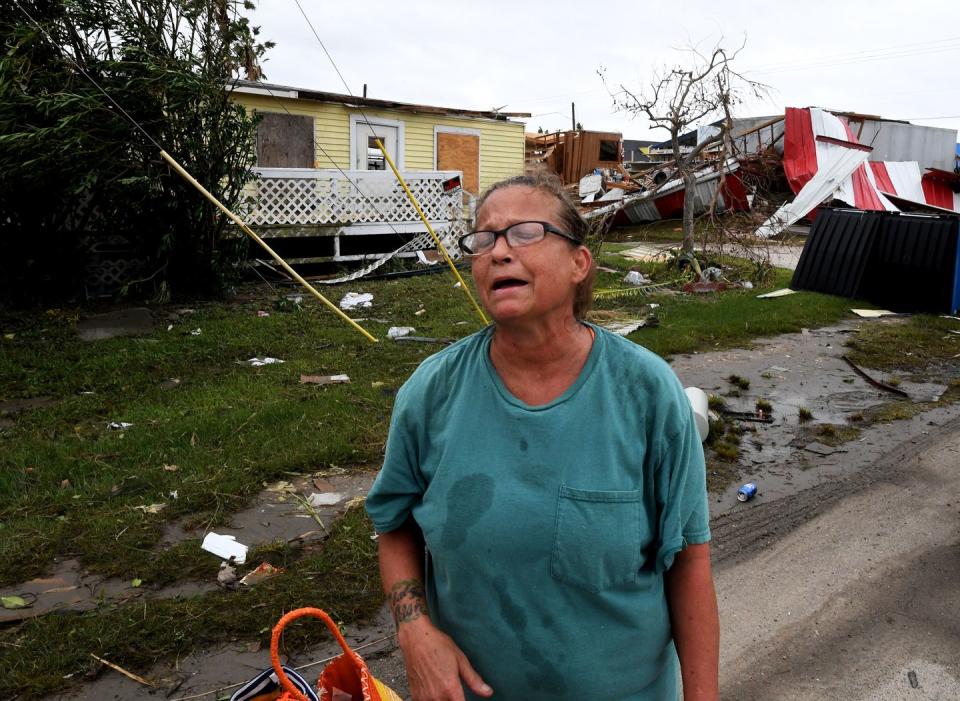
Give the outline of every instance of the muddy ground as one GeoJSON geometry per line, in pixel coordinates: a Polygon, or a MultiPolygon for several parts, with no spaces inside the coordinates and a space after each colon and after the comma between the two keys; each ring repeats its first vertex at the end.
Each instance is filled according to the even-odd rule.
{"type": "MultiPolygon", "coordinates": [[[[750,654],[758,665],[762,655],[745,643],[733,624],[749,629],[752,591],[763,592],[763,615],[776,620],[781,609],[776,588],[761,588],[761,580],[782,586],[784,601],[798,594],[788,581],[774,579],[781,565],[793,560],[789,551],[757,566],[745,564],[770,552],[806,524],[814,524],[826,508],[842,509],[846,499],[863,496],[862,475],[885,474],[919,453],[932,437],[954,436],[960,429],[960,405],[942,406],[931,400],[943,390],[950,377],[930,377],[922,384],[900,383],[913,400],[924,402],[923,412],[908,420],[865,426],[857,440],[833,447],[818,445],[815,427],[820,423],[843,424],[849,416],[891,399],[888,394],[869,385],[842,360],[843,344],[858,324],[852,323],[759,341],[755,349],[696,354],[674,358],[673,366],[684,384],[725,395],[732,388],[724,378],[734,373],[750,380],[750,388],[727,400],[729,408],[749,411],[760,397],[773,403],[773,424],[744,424],[757,432],[744,434],[738,479],[722,492],[713,495],[714,551],[724,624],[724,664],[736,661],[739,677],[724,676],[728,698],[807,698],[782,694],[765,685],[766,694],[743,696],[751,678],[750,654]],[[760,495],[746,505],[736,500],[736,485],[749,479],[759,482],[760,495]],[[813,421],[802,426],[797,416],[801,406],[813,411],[813,421]],[[900,456],[889,468],[891,456],[900,456]],[[731,634],[738,645],[730,647],[731,634]]],[[[239,645],[228,645],[152,669],[149,676],[162,681],[160,689],[147,689],[108,670],[95,681],[87,681],[62,699],[229,698],[229,685],[246,681],[269,664],[268,652],[239,645]]],[[[279,537],[322,537],[313,518],[291,502],[283,488],[272,487],[255,507],[234,517],[232,533],[249,545],[279,537]]],[[[391,638],[392,624],[384,612],[368,626],[347,630],[347,638],[366,658],[375,674],[401,693],[406,691],[402,662],[391,638]]],[[[346,480],[337,474],[302,478],[312,482],[294,485],[300,492],[337,492],[345,496],[339,506],[325,507],[317,513],[327,524],[349,498],[364,493],[374,473],[346,480]]],[[[120,583],[87,580],[71,594],[73,605],[127,595],[120,583]]],[[[332,643],[309,651],[289,661],[294,665],[316,662],[337,653],[332,643]]],[[[821,556],[830,571],[844,571],[844,556],[841,550],[826,547],[821,556]]],[[[169,597],[216,586],[211,582],[152,594],[169,597]]],[[[789,651],[784,647],[785,664],[764,660],[773,673],[790,676],[789,651]]],[[[931,680],[937,662],[928,656],[914,664],[931,680]]],[[[60,578],[85,577],[68,563],[61,563],[60,578]]],[[[770,624],[764,630],[786,635],[780,628],[770,624]]],[[[315,680],[319,665],[304,672],[315,680]]],[[[763,638],[754,634],[747,642],[759,645],[763,638]]],[[[827,698],[848,698],[834,695],[822,686],[827,698]]],[[[956,698],[951,696],[915,696],[919,698],[956,698]]],[[[792,610],[780,612],[783,617],[793,616],[792,610]]],[[[809,586],[830,586],[822,580],[809,586]]],[[[170,539],[180,537],[173,528],[170,539]]],[[[924,498],[912,492],[908,498],[924,498]]],[[[785,637],[776,644],[788,645],[785,637]]]]}

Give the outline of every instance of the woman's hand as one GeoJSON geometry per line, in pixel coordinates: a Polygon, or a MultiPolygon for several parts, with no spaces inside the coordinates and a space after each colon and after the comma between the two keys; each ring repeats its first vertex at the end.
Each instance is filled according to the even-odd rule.
{"type": "Polygon", "coordinates": [[[451,638],[436,628],[427,617],[423,616],[399,625],[398,636],[405,662],[412,701],[464,701],[461,681],[479,696],[488,697],[493,696],[493,691],[473,668],[466,656],[451,638]]]}

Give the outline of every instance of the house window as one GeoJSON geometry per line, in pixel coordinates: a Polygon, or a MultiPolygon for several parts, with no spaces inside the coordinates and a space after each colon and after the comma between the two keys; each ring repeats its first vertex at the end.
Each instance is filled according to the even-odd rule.
{"type": "Polygon", "coordinates": [[[601,140],[600,142],[599,155],[598,160],[603,161],[619,161],[619,142],[610,140],[601,140]]]}

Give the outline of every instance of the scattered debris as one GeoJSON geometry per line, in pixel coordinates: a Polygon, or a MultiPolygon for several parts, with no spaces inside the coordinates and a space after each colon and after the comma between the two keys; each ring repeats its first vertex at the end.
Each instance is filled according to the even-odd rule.
{"type": "Polygon", "coordinates": [[[135,579],[131,580],[130,586],[133,588],[138,588],[142,586],[143,582],[144,581],[140,578],[133,578],[135,579]]]}
{"type": "Polygon", "coordinates": [[[723,276],[722,270],[717,267],[708,267],[701,272],[701,281],[705,282],[710,281],[720,281],[723,276]]]}
{"type": "Polygon", "coordinates": [[[266,491],[277,493],[296,493],[296,488],[290,481],[279,481],[265,487],[266,491]]]}
{"type": "Polygon", "coordinates": [[[797,293],[796,291],[789,288],[784,288],[772,292],[759,295],[756,296],[757,299],[765,299],[781,297],[797,293]]]}
{"type": "Polygon", "coordinates": [[[108,429],[113,430],[124,430],[133,426],[133,423],[123,422],[114,421],[107,424],[108,429]]]}
{"type": "Polygon", "coordinates": [[[600,324],[601,327],[612,332],[622,336],[626,336],[640,328],[647,327],[654,327],[659,325],[659,320],[657,316],[651,313],[645,319],[613,320],[600,324]]]}
{"type": "Polygon", "coordinates": [[[336,492],[328,492],[324,493],[313,493],[307,498],[307,502],[313,507],[329,506],[338,504],[344,499],[344,495],[336,492]]]}
{"type": "Polygon", "coordinates": [[[311,384],[322,385],[342,383],[350,383],[350,378],[347,374],[327,375],[305,375],[301,374],[300,379],[300,384],[311,384]]]}
{"type": "Polygon", "coordinates": [[[344,310],[349,310],[357,308],[364,308],[372,306],[373,294],[369,293],[361,293],[349,292],[344,295],[339,304],[340,308],[344,310]]]}
{"type": "Polygon", "coordinates": [[[396,341],[401,342],[437,343],[446,344],[452,343],[456,340],[452,338],[442,338],[418,336],[407,335],[393,339],[396,341]]]}
{"type": "Polygon", "coordinates": [[[171,472],[175,472],[179,470],[178,466],[174,464],[164,464],[161,468],[165,471],[171,472]]]}
{"type": "Polygon", "coordinates": [[[868,374],[854,363],[848,356],[843,355],[842,359],[859,375],[872,385],[878,388],[909,399],[909,395],[904,391],[888,384],[875,379],[868,374]]]}
{"type": "Polygon", "coordinates": [[[228,561],[222,562],[217,577],[217,581],[218,585],[224,588],[231,589],[235,587],[238,578],[234,564],[234,559],[232,556],[228,561]]]}
{"type": "Polygon", "coordinates": [[[167,390],[176,388],[181,384],[181,380],[178,378],[169,378],[160,384],[161,389],[167,390]]]}
{"type": "Polygon", "coordinates": [[[118,665],[115,664],[92,653],[89,653],[90,657],[113,670],[143,685],[151,687],[156,687],[153,683],[142,677],[126,670],[118,665]]]}
{"type": "Polygon", "coordinates": [[[12,610],[17,609],[28,608],[31,604],[26,601],[22,596],[4,596],[0,598],[0,604],[2,604],[3,608],[12,610]]]}
{"type": "Polygon", "coordinates": [[[773,423],[773,418],[768,415],[764,415],[752,412],[737,411],[731,410],[723,408],[725,409],[720,409],[720,413],[725,416],[735,420],[762,423],[773,423]]]}
{"type": "Polygon", "coordinates": [[[285,569],[276,567],[269,563],[265,562],[239,580],[239,584],[243,586],[253,586],[259,584],[267,579],[283,573],[285,569]]]}
{"type": "Polygon", "coordinates": [[[627,273],[627,275],[623,278],[623,282],[630,285],[637,286],[648,285],[653,282],[641,272],[632,270],[627,273]]]}
{"type": "Polygon", "coordinates": [[[248,550],[248,546],[238,542],[234,536],[217,534],[212,531],[205,536],[201,546],[202,549],[226,560],[232,559],[238,564],[244,564],[248,550]]]}
{"type": "Polygon", "coordinates": [[[758,485],[754,482],[747,482],[738,489],[737,495],[737,499],[742,502],[745,502],[750,500],[756,496],[758,492],[758,485]]]}
{"type": "Polygon", "coordinates": [[[908,681],[911,687],[915,689],[919,688],[918,678],[916,671],[910,670],[907,675],[908,681]]]}
{"type": "Polygon", "coordinates": [[[387,334],[388,338],[395,340],[402,337],[408,336],[417,330],[413,327],[389,327],[387,334]]]}
{"type": "Polygon", "coordinates": [[[202,329],[198,327],[190,331],[190,335],[195,336],[200,336],[202,333],[202,329]]]}
{"type": "Polygon", "coordinates": [[[889,310],[879,309],[859,309],[851,308],[850,311],[856,315],[863,318],[877,318],[885,316],[895,316],[898,314],[889,310]]]}
{"type": "Polygon", "coordinates": [[[146,514],[157,514],[167,507],[167,503],[155,503],[148,505],[141,505],[134,507],[135,510],[139,510],[146,514]]]}
{"type": "Polygon", "coordinates": [[[237,361],[238,364],[244,365],[248,365],[252,367],[259,367],[274,364],[281,364],[286,362],[280,359],[271,357],[254,357],[244,361],[237,361]]]}
{"type": "Polygon", "coordinates": [[[260,318],[269,317],[270,313],[264,310],[259,310],[256,315],[260,318]]]}
{"type": "Polygon", "coordinates": [[[426,309],[422,308],[420,308],[414,313],[416,316],[420,316],[426,313],[426,309]]]}

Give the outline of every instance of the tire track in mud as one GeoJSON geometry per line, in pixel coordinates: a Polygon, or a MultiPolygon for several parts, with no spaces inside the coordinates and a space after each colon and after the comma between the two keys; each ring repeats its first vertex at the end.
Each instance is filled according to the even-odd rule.
{"type": "Polygon", "coordinates": [[[904,477],[909,469],[910,459],[954,433],[960,432],[960,416],[936,427],[931,426],[926,435],[906,440],[881,458],[849,475],[813,486],[794,495],[721,514],[711,521],[712,542],[711,547],[713,566],[719,571],[750,559],[800,526],[812,520],[847,497],[857,494],[879,483],[893,483],[904,477]]]}

